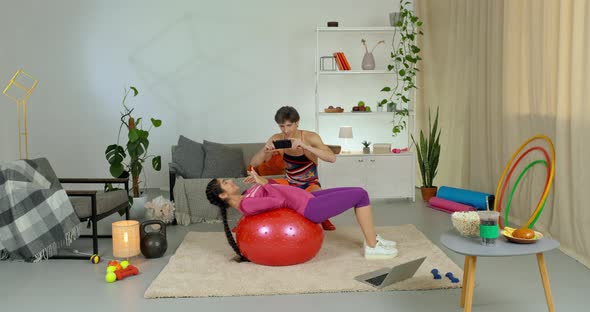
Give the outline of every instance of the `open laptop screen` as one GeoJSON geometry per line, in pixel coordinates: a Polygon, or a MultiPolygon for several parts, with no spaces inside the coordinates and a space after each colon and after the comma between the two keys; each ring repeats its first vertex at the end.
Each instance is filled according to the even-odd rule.
{"type": "Polygon", "coordinates": [[[354,277],[359,281],[370,285],[377,288],[382,288],[390,285],[404,280],[412,277],[424,261],[426,257],[422,257],[390,268],[384,268],[354,277]]]}

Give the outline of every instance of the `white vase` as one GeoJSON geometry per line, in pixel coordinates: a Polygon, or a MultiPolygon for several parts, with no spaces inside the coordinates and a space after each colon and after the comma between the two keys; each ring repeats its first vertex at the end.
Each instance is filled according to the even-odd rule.
{"type": "Polygon", "coordinates": [[[136,220],[140,221],[145,219],[145,215],[146,211],[145,204],[147,201],[147,195],[142,195],[139,197],[134,197],[133,200],[133,204],[130,210],[130,219],[132,220],[136,220]]]}
{"type": "Polygon", "coordinates": [[[383,110],[383,106],[381,105],[382,106],[377,106],[377,112],[382,112],[383,110]]]}
{"type": "Polygon", "coordinates": [[[361,66],[363,70],[374,70],[375,68],[375,60],[373,54],[370,52],[366,52],[363,58],[362,62],[362,66],[361,66]]]}

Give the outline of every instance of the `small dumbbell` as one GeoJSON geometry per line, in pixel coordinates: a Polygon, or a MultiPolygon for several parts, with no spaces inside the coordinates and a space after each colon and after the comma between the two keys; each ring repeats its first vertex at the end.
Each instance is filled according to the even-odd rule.
{"type": "Polygon", "coordinates": [[[127,265],[129,266],[125,269],[118,270],[113,273],[116,275],[116,280],[121,280],[129,276],[136,275],[140,274],[138,268],[132,265],[127,265]]]}
{"type": "Polygon", "coordinates": [[[452,283],[458,283],[460,280],[459,279],[454,277],[452,273],[453,272],[448,272],[444,275],[447,277],[451,280],[452,283]]]}
{"type": "Polygon", "coordinates": [[[436,269],[432,269],[431,272],[433,275],[434,279],[441,279],[441,277],[438,273],[439,271],[435,268],[436,269]]]}

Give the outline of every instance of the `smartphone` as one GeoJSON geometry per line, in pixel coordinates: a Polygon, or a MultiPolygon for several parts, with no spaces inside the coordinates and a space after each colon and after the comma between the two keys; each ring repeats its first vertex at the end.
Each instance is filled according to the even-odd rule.
{"type": "Polygon", "coordinates": [[[281,149],[290,148],[292,147],[292,143],[291,140],[286,139],[284,140],[279,140],[273,141],[273,146],[274,144],[275,149],[281,149]]]}

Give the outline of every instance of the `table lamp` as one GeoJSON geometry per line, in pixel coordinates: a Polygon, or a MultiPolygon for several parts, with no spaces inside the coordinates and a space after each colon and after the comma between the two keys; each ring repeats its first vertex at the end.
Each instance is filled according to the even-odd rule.
{"type": "Polygon", "coordinates": [[[348,139],[354,138],[353,137],[352,127],[350,126],[341,126],[339,130],[339,137],[340,139],[344,139],[343,149],[343,153],[345,152],[349,152],[348,147],[348,139]]]}
{"type": "Polygon", "coordinates": [[[135,220],[123,220],[123,221],[112,222],[112,232],[113,254],[114,258],[127,258],[139,255],[140,251],[139,222],[135,220]]]}
{"type": "Polygon", "coordinates": [[[36,87],[39,81],[21,69],[19,69],[13,76],[3,91],[3,94],[13,100],[17,104],[18,124],[19,154],[20,159],[28,159],[28,138],[27,121],[26,102],[36,87]],[[23,149],[22,147],[24,141],[25,152],[23,158],[23,149]]]}

